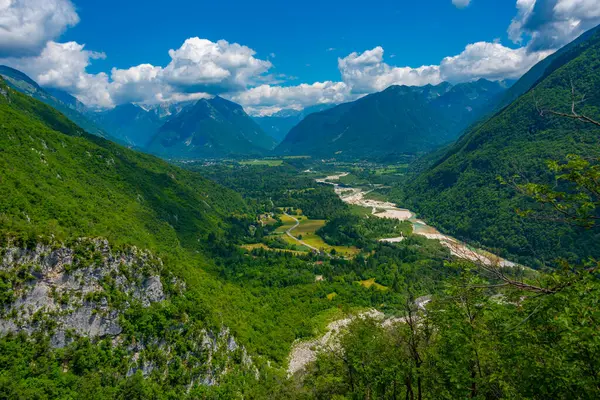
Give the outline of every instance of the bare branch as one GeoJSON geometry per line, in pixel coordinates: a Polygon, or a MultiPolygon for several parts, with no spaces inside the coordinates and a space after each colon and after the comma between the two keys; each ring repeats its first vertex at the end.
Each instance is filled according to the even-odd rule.
{"type": "Polygon", "coordinates": [[[533,95],[535,107],[540,116],[544,117],[547,114],[564,117],[577,120],[584,122],[593,124],[600,127],[600,122],[593,119],[583,114],[579,114],[576,110],[577,105],[585,102],[585,93],[578,102],[576,98],[576,90],[572,79],[570,83],[571,87],[571,113],[567,113],[561,112],[554,110],[541,108],[538,101],[536,97],[535,91],[533,91],[533,95]]]}

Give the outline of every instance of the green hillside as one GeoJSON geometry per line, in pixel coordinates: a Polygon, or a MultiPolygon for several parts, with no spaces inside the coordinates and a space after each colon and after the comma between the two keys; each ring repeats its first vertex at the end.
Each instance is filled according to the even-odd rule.
{"type": "Polygon", "coordinates": [[[594,31],[585,41],[569,46],[569,50],[544,67],[546,72],[534,88],[496,115],[472,129],[429,169],[414,180],[407,188],[403,202],[436,226],[459,237],[479,242],[488,247],[502,249],[509,253],[541,259],[558,257],[577,258],[600,254],[599,233],[561,224],[555,221],[518,217],[515,209],[529,209],[534,207],[531,201],[518,194],[510,184],[502,184],[498,177],[506,181],[551,183],[553,178],[546,164],[550,160],[564,162],[567,154],[577,154],[586,157],[599,156],[598,130],[592,125],[548,114],[542,117],[538,109],[551,109],[569,113],[571,106],[571,81],[576,91],[577,100],[585,96],[585,101],[577,106],[581,112],[596,118],[600,115],[600,74],[600,32],[594,31]]]}
{"type": "Polygon", "coordinates": [[[421,87],[393,86],[381,92],[372,94],[350,103],[343,104],[328,110],[309,115],[290,131],[282,143],[276,148],[277,152],[284,154],[311,155],[320,157],[363,158],[377,159],[396,155],[427,152],[453,140],[464,128],[491,110],[497,98],[505,90],[501,84],[483,80],[455,85],[444,83],[435,86],[429,85],[421,87]]]}
{"type": "Polygon", "coordinates": [[[246,114],[241,106],[217,96],[211,99],[201,99],[194,105],[187,108],[172,118],[161,127],[152,138],[146,148],[150,152],[164,157],[184,159],[219,157],[235,155],[258,155],[265,154],[275,146],[275,140],[269,136],[246,114]]]}
{"type": "Polygon", "coordinates": [[[235,211],[243,212],[244,206],[240,197],[229,191],[218,190],[216,185],[198,176],[169,165],[153,157],[134,152],[103,139],[88,135],[56,111],[9,89],[4,85],[1,108],[3,124],[1,170],[4,195],[0,200],[3,219],[2,230],[22,233],[32,230],[37,234],[55,234],[61,238],[85,235],[104,236],[113,242],[133,244],[152,248],[163,247],[207,236],[209,232],[218,231],[225,217],[235,211]]]}
{"type": "Polygon", "coordinates": [[[22,72],[6,66],[0,65],[0,74],[9,86],[46,104],[61,112],[77,125],[81,127],[87,132],[105,138],[110,138],[110,135],[104,130],[82,113],[85,106],[79,102],[73,97],[62,91],[58,90],[49,90],[47,91],[42,88],[34,81],[22,72]]]}

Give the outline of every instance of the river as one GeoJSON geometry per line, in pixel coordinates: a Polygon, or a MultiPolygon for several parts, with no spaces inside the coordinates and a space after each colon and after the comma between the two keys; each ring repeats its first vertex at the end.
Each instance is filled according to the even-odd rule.
{"type": "MultiPolygon", "coordinates": [[[[407,209],[397,207],[394,203],[375,200],[364,197],[373,190],[365,191],[359,188],[355,188],[344,186],[339,183],[340,178],[348,175],[348,173],[341,173],[336,175],[331,175],[321,179],[315,180],[319,183],[333,185],[335,192],[345,203],[370,208],[374,216],[382,218],[388,218],[411,222],[413,229],[413,234],[424,236],[430,239],[439,240],[442,245],[450,249],[451,253],[456,257],[486,264],[504,267],[514,267],[516,264],[484,250],[472,247],[448,235],[443,234],[436,229],[417,218],[415,213],[407,209]]],[[[401,242],[405,237],[400,237],[380,239],[381,241],[390,242],[401,242]]]]}

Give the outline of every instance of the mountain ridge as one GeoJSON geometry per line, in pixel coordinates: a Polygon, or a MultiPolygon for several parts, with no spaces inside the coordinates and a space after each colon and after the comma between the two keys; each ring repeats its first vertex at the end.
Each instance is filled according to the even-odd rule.
{"type": "Polygon", "coordinates": [[[8,66],[0,65],[0,76],[4,77],[5,82],[14,89],[20,92],[39,100],[62,113],[89,133],[106,138],[112,138],[111,135],[101,128],[83,113],[81,109],[82,104],[72,96],[61,90],[57,89],[53,89],[47,90],[43,88],[36,82],[24,73],[8,66]],[[53,94],[58,94],[60,98],[55,97],[53,94]]]}
{"type": "Polygon", "coordinates": [[[149,152],[166,157],[177,158],[203,158],[248,155],[265,155],[275,146],[275,141],[265,133],[237,103],[216,96],[210,99],[200,99],[192,106],[188,107],[162,125],[146,147],[149,152]]]}
{"type": "Polygon", "coordinates": [[[419,87],[401,86],[391,86],[384,91],[367,95],[353,102],[345,103],[326,111],[311,114],[292,129],[282,143],[276,148],[276,152],[283,154],[349,157],[353,158],[380,157],[392,153],[416,154],[426,152],[455,139],[464,128],[491,109],[498,96],[504,89],[501,84],[483,80],[455,85],[444,82],[438,85],[427,85],[419,87]]]}

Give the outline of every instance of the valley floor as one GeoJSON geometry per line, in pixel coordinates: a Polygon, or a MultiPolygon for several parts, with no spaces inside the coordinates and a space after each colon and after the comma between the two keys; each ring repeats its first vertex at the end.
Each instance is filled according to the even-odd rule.
{"type": "MultiPolygon", "coordinates": [[[[381,218],[387,218],[396,219],[400,221],[408,221],[412,223],[413,233],[419,235],[432,239],[439,240],[441,244],[449,249],[454,256],[471,261],[480,262],[486,265],[495,265],[503,267],[515,267],[515,263],[504,259],[487,251],[470,246],[450,236],[443,234],[417,217],[412,211],[398,207],[393,203],[379,200],[369,199],[366,196],[375,189],[365,191],[359,188],[348,187],[339,183],[340,178],[348,176],[346,172],[317,179],[318,183],[333,185],[335,192],[345,203],[364,207],[372,209],[372,215],[381,218]]],[[[401,241],[405,238],[400,237],[381,239],[384,241],[392,243],[401,241]]]]}

